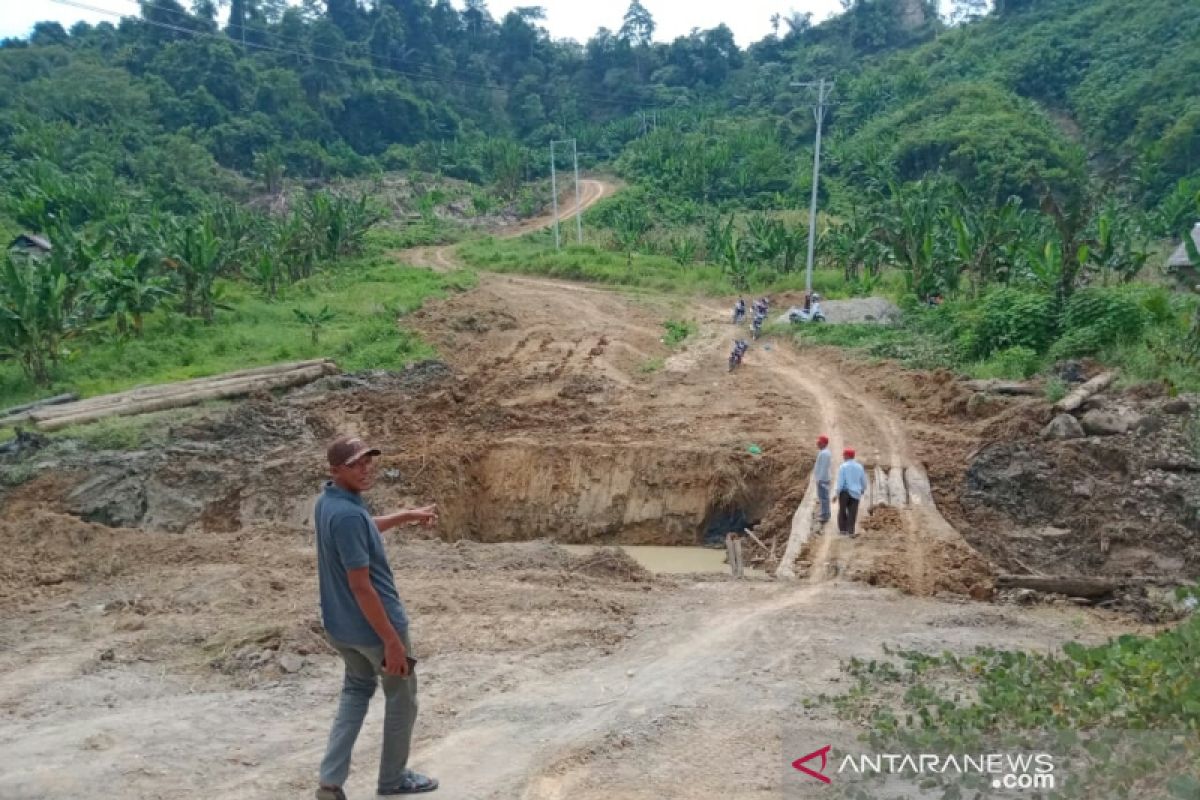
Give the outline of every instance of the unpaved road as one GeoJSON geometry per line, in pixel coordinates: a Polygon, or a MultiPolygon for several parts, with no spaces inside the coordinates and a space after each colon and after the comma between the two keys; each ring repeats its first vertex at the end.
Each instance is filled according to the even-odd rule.
{"type": "MultiPolygon", "coordinates": [[[[549,545],[414,542],[407,531],[389,537],[390,554],[415,623],[422,704],[412,765],[442,779],[437,797],[456,800],[609,800],[816,797],[818,793],[781,794],[787,762],[828,742],[848,742],[855,733],[824,708],[805,710],[804,700],[843,690],[840,664],[851,657],[879,658],[884,646],[965,653],[978,645],[1050,649],[1070,639],[1096,640],[1130,628],[1111,615],[1068,607],[1015,608],[930,596],[943,587],[966,591],[961,541],[933,509],[908,508],[849,543],[824,535],[807,548],[811,582],[674,577],[644,581],[588,571],[549,545]],[[845,579],[855,575],[897,588],[876,588],[845,579]]],[[[339,662],[314,635],[315,586],[310,533],[287,522],[311,495],[316,482],[261,465],[264,475],[239,474],[237,523],[174,534],[86,526],[58,510],[49,480],[9,498],[0,537],[11,562],[30,565],[13,580],[30,580],[30,599],[6,605],[0,624],[0,798],[83,800],[101,792],[142,800],[236,797],[248,800],[310,798],[339,683],[339,662]],[[303,655],[295,671],[281,669],[281,655],[303,655]]],[[[456,504],[462,530],[517,539],[522,529],[588,540],[558,521],[575,519],[553,504],[565,475],[582,475],[590,489],[577,501],[598,518],[620,504],[629,530],[652,536],[656,520],[672,520],[671,500],[696,489],[672,468],[705,470],[710,461],[671,462],[676,454],[726,453],[751,441],[797,462],[804,476],[816,434],[827,431],[836,445],[853,444],[872,464],[913,465],[914,450],[901,419],[841,371],[835,355],[756,344],[735,374],[726,373],[725,358],[734,333],[724,309],[709,301],[639,296],[526,277],[484,275],[477,288],[415,315],[415,321],[463,378],[461,398],[354,395],[301,406],[318,431],[347,427],[372,435],[419,483],[451,461],[493,461],[490,484],[465,486],[475,501],[456,504]],[[683,314],[700,323],[700,334],[676,352],[661,345],[662,321],[683,314]],[[657,460],[664,473],[649,495],[635,499],[617,474],[657,460]]],[[[381,708],[377,701],[358,744],[349,797],[372,797],[381,708]]],[[[372,495],[383,506],[413,498],[384,482],[372,495]]]]}
{"type": "MultiPolygon", "coordinates": [[[[580,178],[580,197],[577,204],[573,193],[563,193],[559,217],[564,222],[581,213],[616,191],[617,186],[610,181],[580,178]]],[[[405,263],[438,271],[449,271],[460,267],[454,257],[455,244],[414,248],[405,251],[397,256],[405,263]]],[[[498,238],[511,238],[545,228],[554,222],[553,213],[532,218],[497,233],[498,238]]]]}

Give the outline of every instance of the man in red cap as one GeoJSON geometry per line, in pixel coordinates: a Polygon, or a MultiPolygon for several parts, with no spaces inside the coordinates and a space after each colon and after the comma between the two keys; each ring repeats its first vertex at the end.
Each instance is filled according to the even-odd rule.
{"type": "Polygon", "coordinates": [[[417,709],[415,659],[410,658],[409,622],[384,551],[381,531],[406,523],[436,524],[436,504],[373,518],[361,496],[374,483],[374,459],[382,452],[356,437],[340,436],[328,446],[327,456],[331,478],[317,500],[314,513],[322,620],[329,641],[344,659],[345,671],[340,703],[320,768],[320,785],[316,793],[317,800],[347,800],[342,787],[348,776],[352,750],[378,683],[382,683],[386,700],[382,751],[377,794],[386,796],[434,791],[439,783],[406,767],[417,709]]]}
{"type": "Polygon", "coordinates": [[[854,538],[856,520],[859,503],[867,491],[867,482],[865,470],[855,459],[855,450],[848,448],[843,451],[844,462],[839,468],[835,490],[839,507],[838,518],[839,533],[854,538]]]}
{"type": "Polygon", "coordinates": [[[830,492],[832,456],[829,447],[829,440],[826,435],[822,435],[817,438],[818,453],[813,470],[820,508],[819,515],[819,521],[822,526],[831,519],[830,492]]]}

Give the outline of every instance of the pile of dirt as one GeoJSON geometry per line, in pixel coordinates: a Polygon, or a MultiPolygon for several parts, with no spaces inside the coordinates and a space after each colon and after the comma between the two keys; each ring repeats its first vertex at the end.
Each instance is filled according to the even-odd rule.
{"type": "Polygon", "coordinates": [[[574,566],[574,571],[591,576],[600,577],[627,582],[647,583],[653,579],[652,573],[640,564],[621,548],[607,547],[601,548],[586,556],[580,557],[574,566]]]}
{"type": "Polygon", "coordinates": [[[1197,400],[1140,399],[1129,395],[1094,400],[1088,407],[1118,416],[1137,418],[1139,432],[1060,439],[1030,438],[989,442],[973,458],[966,473],[961,505],[976,531],[977,546],[1000,564],[1015,572],[1041,571],[1066,574],[1193,576],[1200,572],[1200,456],[1195,439],[1200,423],[1192,410],[1197,400]]]}

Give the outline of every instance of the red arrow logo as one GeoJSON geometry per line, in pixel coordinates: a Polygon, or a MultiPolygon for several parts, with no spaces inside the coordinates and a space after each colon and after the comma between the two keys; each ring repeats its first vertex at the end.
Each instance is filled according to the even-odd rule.
{"type": "Polygon", "coordinates": [[[831,749],[830,744],[824,747],[804,756],[792,762],[793,768],[821,781],[827,784],[831,784],[831,779],[823,774],[827,764],[828,755],[831,749]],[[805,763],[819,756],[821,760],[821,771],[819,772],[805,766],[805,763]]]}

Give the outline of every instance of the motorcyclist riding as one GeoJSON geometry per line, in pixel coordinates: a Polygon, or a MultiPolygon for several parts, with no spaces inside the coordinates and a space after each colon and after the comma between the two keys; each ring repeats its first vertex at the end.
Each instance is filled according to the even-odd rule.
{"type": "Polygon", "coordinates": [[[739,298],[735,305],[733,317],[733,324],[739,324],[745,316],[746,310],[746,304],[744,298],[739,298]]]}
{"type": "Polygon", "coordinates": [[[732,371],[741,361],[749,346],[744,340],[739,339],[735,341],[734,347],[729,357],[729,370],[732,371]]]}

